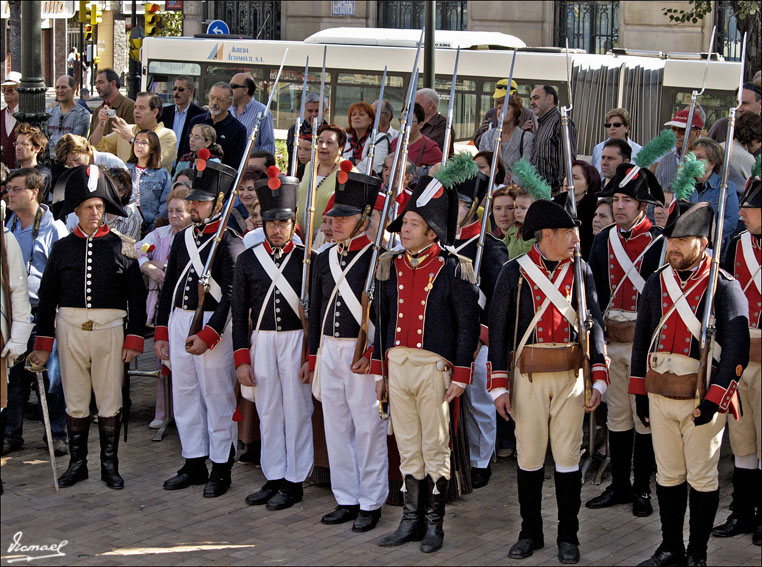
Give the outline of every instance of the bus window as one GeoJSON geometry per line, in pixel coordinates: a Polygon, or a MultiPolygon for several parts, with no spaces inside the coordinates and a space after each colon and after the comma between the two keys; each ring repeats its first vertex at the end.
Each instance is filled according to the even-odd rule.
{"type": "Polygon", "coordinates": [[[261,84],[264,76],[264,71],[262,68],[248,67],[243,67],[228,65],[206,65],[204,73],[201,78],[201,83],[198,87],[196,93],[196,100],[198,104],[203,105],[207,104],[208,100],[208,92],[215,83],[222,82],[229,83],[234,75],[238,73],[249,73],[254,79],[257,85],[254,98],[261,101],[264,90],[261,84]]]}
{"type": "MultiPolygon", "coordinates": [[[[348,127],[348,114],[350,106],[357,102],[365,102],[371,104],[378,99],[382,74],[358,74],[342,73],[338,75],[337,96],[337,101],[332,101],[334,122],[343,128],[348,127]]],[[[400,76],[387,74],[387,82],[384,92],[384,99],[391,103],[394,117],[392,124],[395,128],[399,127],[400,114],[403,105],[407,80],[400,76]]]]}
{"type": "MultiPolygon", "coordinates": [[[[303,69],[284,69],[279,80],[278,90],[271,106],[275,129],[288,130],[295,122],[301,109],[302,91],[304,76],[303,69]]],[[[312,68],[308,74],[307,88],[309,92],[320,93],[321,70],[312,68]]],[[[278,68],[270,68],[269,75],[270,79],[262,91],[260,100],[264,105],[269,96],[271,86],[276,80],[278,68]]],[[[324,96],[329,99],[329,113],[332,109],[330,85],[332,74],[326,71],[324,96]]],[[[328,121],[328,115],[324,118],[328,121]]]]}
{"type": "MultiPolygon", "coordinates": [[[[728,112],[730,107],[735,105],[736,100],[734,94],[722,93],[706,90],[698,100],[698,104],[702,107],[706,115],[706,119],[703,131],[707,132],[714,123],[719,119],[728,116],[728,112]]],[[[689,107],[692,93],[688,91],[675,92],[671,101],[672,111],[670,118],[676,111],[689,107]]]]}
{"type": "MultiPolygon", "coordinates": [[[[477,81],[458,76],[456,84],[454,109],[453,114],[453,125],[456,141],[462,141],[470,138],[473,132],[474,124],[477,119],[476,114],[476,105],[477,81]]],[[[443,116],[447,117],[451,80],[451,76],[442,75],[435,78],[435,89],[440,96],[439,111],[443,116]]]]}
{"type": "Polygon", "coordinates": [[[154,60],[150,62],[148,67],[147,90],[160,96],[165,104],[172,103],[171,88],[177,76],[184,75],[194,78],[198,77],[201,72],[201,66],[196,63],[161,61],[154,60]]]}

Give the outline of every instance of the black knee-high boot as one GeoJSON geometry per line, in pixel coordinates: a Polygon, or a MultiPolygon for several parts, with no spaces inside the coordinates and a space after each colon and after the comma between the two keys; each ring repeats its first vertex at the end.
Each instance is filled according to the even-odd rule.
{"type": "Polygon", "coordinates": [[[106,482],[107,487],[114,489],[120,489],[124,488],[124,482],[118,471],[118,448],[121,425],[121,412],[116,415],[111,417],[100,417],[98,422],[101,453],[101,479],[106,482]]]}
{"type": "Polygon", "coordinates": [[[607,508],[619,504],[632,502],[632,486],[630,480],[632,462],[634,429],[620,432],[609,431],[609,443],[611,463],[612,483],[606,488],[602,494],[586,502],[586,507],[593,509],[607,508]]]}
{"type": "Polygon", "coordinates": [[[690,532],[687,553],[689,564],[705,564],[707,553],[707,546],[719,503],[719,490],[708,492],[700,492],[691,488],[689,494],[689,504],[690,508],[689,521],[690,532]]]}
{"type": "Polygon", "coordinates": [[[517,477],[518,493],[522,523],[518,541],[511,547],[508,557],[514,559],[520,559],[528,557],[537,549],[544,547],[544,541],[541,511],[542,487],[544,479],[544,468],[534,471],[527,471],[517,468],[517,477]]]}
{"type": "Polygon", "coordinates": [[[88,478],[87,461],[88,447],[87,447],[90,423],[90,416],[79,418],[74,418],[66,414],[69,443],[69,447],[70,459],[68,468],[58,480],[59,487],[69,487],[80,481],[88,478]]]}
{"type": "Polygon", "coordinates": [[[657,484],[656,489],[659,506],[659,511],[661,523],[662,541],[651,558],[639,564],[641,567],[680,566],[685,564],[685,549],[683,537],[683,528],[688,497],[687,490],[687,482],[676,486],[667,487],[657,484]]]}

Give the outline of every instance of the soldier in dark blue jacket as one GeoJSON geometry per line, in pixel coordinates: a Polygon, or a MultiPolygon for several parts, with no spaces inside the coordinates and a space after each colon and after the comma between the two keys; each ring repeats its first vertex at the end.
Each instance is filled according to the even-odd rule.
{"type": "Polygon", "coordinates": [[[311,417],[313,409],[311,388],[307,380],[300,380],[300,373],[303,343],[305,339],[300,314],[299,297],[302,283],[304,246],[294,244],[296,203],[299,179],[268,171],[268,178],[258,180],[254,186],[260,206],[266,241],[243,252],[236,262],[232,299],[233,339],[234,357],[242,394],[256,404],[259,416],[262,445],[260,466],[267,481],[262,489],[246,497],[247,505],[265,505],[270,510],[285,509],[302,500],[303,493],[302,484],[313,467],[313,451],[311,417]]]}
{"type": "Polygon", "coordinates": [[[643,424],[651,427],[657,470],[657,488],[663,541],[651,558],[640,565],[677,565],[686,563],[683,530],[685,511],[690,500],[690,533],[687,554],[687,565],[706,565],[707,545],[719,502],[718,466],[722,436],[728,411],[738,417],[737,390],[739,379],[749,360],[749,335],[748,304],[739,283],[726,272],[720,270],[713,304],[715,333],[715,344],[710,352],[711,378],[707,383],[705,375],[699,375],[701,321],[708,302],[707,296],[711,259],[707,249],[715,216],[709,203],[691,204],[681,201],[675,204],[664,232],[667,239],[667,265],[650,276],[641,295],[632,350],[630,393],[635,394],[637,415],[643,424]]]}
{"type": "Polygon", "coordinates": [[[401,462],[400,467],[405,486],[403,518],[397,530],[380,541],[380,546],[396,546],[409,541],[422,540],[422,552],[434,552],[442,547],[445,500],[450,478],[450,427],[449,402],[461,395],[471,381],[473,356],[478,343],[479,329],[478,290],[471,260],[445,249],[454,241],[457,220],[458,198],[454,189],[449,189],[436,179],[424,175],[418,183],[403,211],[388,227],[389,232],[399,232],[403,250],[393,250],[381,256],[376,274],[374,304],[379,315],[370,373],[387,375],[391,417],[401,462]]]}

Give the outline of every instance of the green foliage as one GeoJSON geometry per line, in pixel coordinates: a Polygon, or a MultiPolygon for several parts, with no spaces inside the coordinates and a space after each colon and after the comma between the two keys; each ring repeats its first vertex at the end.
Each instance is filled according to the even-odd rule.
{"type": "Polygon", "coordinates": [[[547,199],[551,199],[551,188],[545,179],[541,177],[533,165],[524,158],[522,158],[514,163],[511,169],[513,176],[518,178],[519,186],[527,190],[532,196],[534,200],[547,199]]]}
{"type": "Polygon", "coordinates": [[[275,151],[276,165],[281,172],[288,174],[288,156],[287,145],[286,140],[281,140],[275,139],[275,151]]]}
{"type": "Polygon", "coordinates": [[[182,36],[183,30],[183,24],[182,24],[184,16],[182,11],[176,11],[160,11],[159,13],[163,27],[161,29],[158,35],[163,37],[178,36],[182,36]]]}
{"type": "MultiPolygon", "coordinates": [[[[692,7],[688,10],[673,8],[663,8],[662,13],[668,17],[672,22],[681,23],[691,22],[696,24],[712,11],[714,2],[710,0],[687,0],[692,7]]],[[[760,10],[760,5],[758,0],[737,0],[733,2],[733,6],[736,17],[741,20],[745,20],[750,15],[758,14],[760,10]]]]}
{"type": "Polygon", "coordinates": [[[440,181],[444,187],[448,189],[461,184],[467,180],[476,176],[479,171],[478,166],[471,156],[468,152],[463,152],[456,155],[449,160],[446,165],[434,174],[434,177],[440,181]]]}
{"type": "Polygon", "coordinates": [[[685,199],[687,200],[691,194],[695,191],[696,178],[704,174],[706,163],[702,160],[697,160],[695,154],[691,152],[687,154],[683,163],[677,173],[671,187],[676,200],[685,199]]]}
{"type": "Polygon", "coordinates": [[[672,149],[675,145],[676,140],[674,132],[669,128],[665,128],[660,134],[653,139],[639,151],[634,161],[640,168],[648,168],[658,159],[672,149]]]}
{"type": "Polygon", "coordinates": [[[751,176],[752,178],[756,177],[760,177],[762,174],[762,155],[758,156],[757,156],[756,160],[751,172],[751,176]]]}

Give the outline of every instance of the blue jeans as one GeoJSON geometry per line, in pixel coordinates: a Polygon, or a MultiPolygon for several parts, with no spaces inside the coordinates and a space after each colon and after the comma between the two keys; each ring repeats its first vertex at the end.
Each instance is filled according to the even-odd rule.
{"type": "MultiPolygon", "coordinates": [[[[9,373],[8,394],[8,401],[6,411],[6,417],[5,436],[9,444],[23,445],[23,426],[24,408],[30,388],[37,390],[36,374],[24,370],[24,362],[22,361],[11,368],[9,373]]],[[[45,385],[47,403],[53,438],[66,440],[66,421],[65,402],[62,385],[56,342],[46,365],[48,371],[43,374],[45,385]]],[[[36,333],[33,332],[28,345],[28,353],[32,351],[36,333]]],[[[37,393],[38,401],[37,408],[40,420],[42,421],[42,412],[39,402],[40,397],[37,393]]]]}

